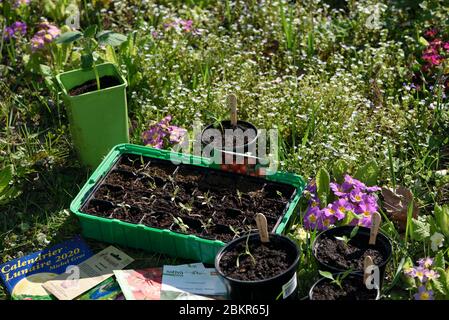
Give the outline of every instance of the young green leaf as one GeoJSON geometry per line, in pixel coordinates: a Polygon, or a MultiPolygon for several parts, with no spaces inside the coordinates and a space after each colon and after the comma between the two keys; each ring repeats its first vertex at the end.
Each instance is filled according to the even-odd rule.
{"type": "Polygon", "coordinates": [[[52,77],[53,75],[51,67],[47,66],[49,65],[40,64],[39,67],[39,69],[41,73],[44,77],[52,77]]]}
{"type": "Polygon", "coordinates": [[[343,182],[345,173],[348,173],[349,166],[346,161],[342,160],[344,159],[339,159],[334,165],[332,169],[332,173],[334,178],[336,182],[341,184],[343,182]]]}
{"type": "Polygon", "coordinates": [[[83,37],[83,33],[79,31],[70,31],[64,33],[55,40],[55,43],[60,44],[68,44],[78,40],[82,38],[83,37]]]}
{"type": "Polygon", "coordinates": [[[341,223],[341,225],[348,225],[352,220],[356,219],[360,220],[361,218],[361,216],[357,215],[353,212],[352,211],[348,211],[345,216],[341,223]]]}
{"type": "Polygon", "coordinates": [[[413,233],[413,225],[412,221],[413,217],[413,205],[414,201],[412,200],[409,204],[408,206],[407,213],[406,227],[404,240],[406,244],[407,243],[409,238],[413,233]]]}
{"type": "Polygon", "coordinates": [[[427,40],[423,37],[421,37],[423,36],[419,37],[418,41],[421,45],[425,46],[429,46],[429,44],[427,40]]]}
{"type": "Polygon", "coordinates": [[[445,272],[443,268],[435,268],[435,269],[438,273],[441,276],[437,279],[432,279],[431,283],[432,285],[433,290],[438,294],[443,296],[443,298],[446,297],[447,293],[446,280],[445,276],[445,272]]]}
{"type": "Polygon", "coordinates": [[[118,45],[120,45],[127,40],[127,37],[121,34],[110,31],[102,31],[97,34],[97,39],[100,45],[120,46],[118,45]]]}
{"type": "Polygon", "coordinates": [[[317,193],[319,198],[322,205],[323,206],[327,206],[327,202],[329,198],[330,192],[330,176],[328,172],[325,168],[321,168],[318,172],[316,179],[317,189],[317,193]]]}
{"type": "Polygon", "coordinates": [[[81,68],[86,69],[90,69],[93,65],[94,59],[92,54],[83,54],[81,57],[81,68]]]}
{"type": "Polygon", "coordinates": [[[352,230],[350,234],[350,239],[351,239],[356,236],[359,230],[359,226],[357,226],[359,225],[355,226],[352,230]]]}
{"type": "Polygon", "coordinates": [[[416,241],[423,241],[427,238],[430,237],[430,226],[427,222],[421,221],[417,219],[412,218],[412,223],[413,227],[412,228],[413,232],[411,235],[412,239],[416,241]]]}
{"type": "Polygon", "coordinates": [[[87,28],[86,29],[84,32],[84,37],[87,38],[93,38],[95,35],[97,30],[97,26],[96,25],[92,25],[87,28]]]}
{"type": "Polygon", "coordinates": [[[443,268],[445,268],[445,261],[443,251],[439,251],[436,255],[434,260],[434,264],[432,264],[436,267],[443,268]]]}
{"type": "Polygon", "coordinates": [[[0,171],[0,194],[4,191],[5,191],[9,184],[12,180],[13,174],[13,169],[12,165],[8,165],[0,171]]]}
{"type": "Polygon", "coordinates": [[[355,178],[365,183],[365,184],[369,186],[373,186],[377,184],[378,177],[379,173],[379,168],[376,161],[372,160],[364,166],[358,169],[354,177],[355,178]]]}
{"type": "Polygon", "coordinates": [[[319,274],[325,278],[329,279],[333,281],[334,279],[334,278],[331,272],[319,270],[319,274]]]}

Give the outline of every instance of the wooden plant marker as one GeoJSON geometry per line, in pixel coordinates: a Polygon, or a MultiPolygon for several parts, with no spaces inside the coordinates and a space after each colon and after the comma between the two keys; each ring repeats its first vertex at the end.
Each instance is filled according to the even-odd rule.
{"type": "Polygon", "coordinates": [[[371,223],[370,235],[369,242],[370,245],[375,245],[377,236],[381,222],[381,217],[379,213],[377,212],[376,212],[372,214],[371,223]]]}
{"type": "Polygon", "coordinates": [[[367,278],[372,274],[369,272],[367,272],[368,268],[373,265],[374,265],[374,263],[371,257],[372,256],[366,256],[364,260],[364,265],[363,270],[364,268],[363,283],[366,284],[366,283],[367,278]]]}
{"type": "Polygon", "coordinates": [[[234,128],[237,127],[237,99],[235,95],[233,94],[229,94],[227,97],[227,104],[230,110],[230,118],[231,124],[234,128]]]}
{"type": "Polygon", "coordinates": [[[267,224],[267,220],[265,216],[261,213],[257,213],[255,218],[260,237],[261,242],[266,243],[270,242],[269,241],[269,236],[267,224]]]}

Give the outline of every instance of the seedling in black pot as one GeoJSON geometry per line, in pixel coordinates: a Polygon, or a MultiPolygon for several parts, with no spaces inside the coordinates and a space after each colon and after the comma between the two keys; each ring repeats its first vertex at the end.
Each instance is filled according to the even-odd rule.
{"type": "Polygon", "coordinates": [[[344,272],[351,269],[355,272],[364,273],[364,260],[366,256],[370,256],[374,264],[379,268],[380,284],[384,276],[386,265],[392,257],[392,250],[391,241],[383,234],[378,232],[377,221],[376,215],[373,215],[373,229],[362,227],[343,226],[329,229],[319,234],[312,245],[314,256],[318,262],[320,269],[336,273],[344,272]],[[375,243],[370,245],[370,237],[372,242],[375,238],[375,243]]]}
{"type": "Polygon", "coordinates": [[[333,274],[326,271],[320,271],[322,278],[317,281],[312,287],[309,293],[310,300],[378,300],[380,296],[380,291],[378,288],[371,290],[366,287],[363,282],[363,276],[358,273],[354,273],[349,270],[348,271],[333,274]]]}
{"type": "Polygon", "coordinates": [[[294,242],[285,236],[274,234],[268,234],[265,215],[257,213],[255,219],[258,226],[259,233],[254,233],[234,240],[220,250],[215,259],[215,266],[219,274],[223,277],[228,289],[231,299],[241,300],[248,299],[255,300],[260,299],[271,300],[291,298],[296,297],[297,287],[296,271],[299,263],[299,249],[294,242]]]}
{"type": "Polygon", "coordinates": [[[252,124],[238,119],[237,97],[233,94],[229,94],[226,100],[227,107],[230,113],[230,120],[223,120],[219,119],[205,128],[201,135],[201,140],[203,147],[211,146],[213,151],[211,157],[221,164],[221,170],[230,171],[246,174],[252,173],[256,174],[255,167],[257,160],[256,156],[257,154],[256,146],[259,133],[256,127],[252,124]],[[251,157],[248,153],[252,153],[251,157]]]}

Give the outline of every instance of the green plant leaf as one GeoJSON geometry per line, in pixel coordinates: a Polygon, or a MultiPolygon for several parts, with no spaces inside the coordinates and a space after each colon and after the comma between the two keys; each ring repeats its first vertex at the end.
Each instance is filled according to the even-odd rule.
{"type": "Polygon", "coordinates": [[[359,227],[358,225],[354,227],[350,234],[350,239],[351,239],[356,236],[357,232],[358,234],[359,227]]]}
{"type": "Polygon", "coordinates": [[[95,35],[97,30],[97,26],[96,25],[92,25],[88,27],[87,27],[84,32],[84,37],[87,38],[93,38],[95,35]]]}
{"type": "Polygon", "coordinates": [[[430,224],[426,222],[422,221],[412,218],[412,226],[413,224],[411,236],[415,241],[423,241],[429,237],[430,237],[430,224]]]}
{"type": "Polygon", "coordinates": [[[434,269],[438,272],[438,273],[440,277],[437,279],[436,279],[439,283],[441,285],[442,293],[445,296],[442,298],[448,299],[449,297],[449,282],[448,275],[444,269],[438,267],[434,269]]]}
{"type": "Polygon", "coordinates": [[[66,44],[71,43],[82,38],[83,37],[83,33],[79,31],[70,31],[64,33],[60,36],[57,38],[55,42],[59,44],[66,44]]]}
{"type": "Polygon", "coordinates": [[[327,206],[327,202],[330,194],[330,176],[328,172],[325,168],[321,168],[318,172],[316,179],[317,190],[317,194],[321,203],[322,207],[323,207],[327,206]]]}
{"type": "Polygon", "coordinates": [[[436,224],[439,230],[440,231],[447,237],[449,237],[449,206],[446,205],[440,206],[436,203],[434,210],[434,215],[436,224]]]}
{"type": "Polygon", "coordinates": [[[6,204],[7,203],[12,199],[16,198],[17,196],[21,194],[21,190],[20,190],[14,186],[12,186],[10,187],[3,191],[5,192],[0,193],[0,205],[6,204]]]}
{"type": "Polygon", "coordinates": [[[406,244],[413,233],[413,225],[412,221],[413,217],[414,201],[415,200],[411,200],[408,206],[407,213],[406,227],[404,240],[406,244]]]}
{"type": "MultiPolygon", "coordinates": [[[[390,291],[402,277],[405,282],[411,280],[410,278],[405,275],[404,274],[402,270],[406,263],[406,258],[404,257],[403,256],[394,275],[393,279],[390,283],[388,287],[383,288],[383,291],[386,292],[390,291]]],[[[407,264],[408,266],[413,267],[413,263],[411,259],[409,258],[408,257],[407,264]]]]}
{"type": "Polygon", "coordinates": [[[439,268],[445,269],[445,261],[443,251],[439,251],[436,255],[434,259],[434,267],[439,268]]]}
{"type": "Polygon", "coordinates": [[[13,174],[13,169],[12,165],[8,165],[0,171],[0,195],[5,192],[9,185],[12,180],[13,174]]]}
{"type": "Polygon", "coordinates": [[[51,67],[47,66],[49,65],[40,64],[39,67],[41,74],[45,77],[52,77],[53,75],[51,67]]]}
{"type": "Polygon", "coordinates": [[[369,186],[373,186],[377,184],[378,177],[379,173],[379,168],[376,161],[372,160],[364,166],[358,169],[354,177],[355,178],[365,183],[365,184],[369,186]]]}
{"type": "Polygon", "coordinates": [[[333,277],[332,273],[331,273],[327,271],[323,271],[319,270],[319,274],[323,277],[329,279],[333,281],[334,279],[334,277],[333,277]]]}
{"type": "Polygon", "coordinates": [[[348,173],[349,166],[345,160],[339,159],[334,165],[332,169],[332,173],[334,178],[336,182],[340,184],[343,183],[345,174],[348,173]]]}
{"type": "Polygon", "coordinates": [[[357,215],[353,212],[351,211],[347,211],[345,216],[341,223],[341,225],[348,225],[352,220],[357,219],[361,220],[361,217],[357,215]]]}
{"type": "Polygon", "coordinates": [[[97,34],[97,39],[100,45],[120,46],[118,45],[120,45],[127,40],[127,37],[121,34],[110,31],[102,31],[97,34]]]}
{"type": "Polygon", "coordinates": [[[92,54],[85,54],[81,55],[81,66],[83,69],[87,69],[92,68],[94,60],[92,54]]]}
{"type": "Polygon", "coordinates": [[[427,40],[423,37],[421,37],[423,36],[419,37],[418,41],[421,45],[425,46],[429,46],[429,44],[427,40]]]}
{"type": "Polygon", "coordinates": [[[445,271],[443,268],[440,268],[438,267],[434,269],[437,271],[440,276],[438,279],[433,279],[432,282],[432,286],[433,290],[442,295],[444,299],[448,294],[447,287],[447,281],[445,271]]]}

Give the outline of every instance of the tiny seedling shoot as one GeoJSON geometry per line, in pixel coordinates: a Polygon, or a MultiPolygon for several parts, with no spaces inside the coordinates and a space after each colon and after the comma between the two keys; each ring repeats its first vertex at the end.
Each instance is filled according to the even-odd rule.
{"type": "Polygon", "coordinates": [[[359,226],[355,226],[352,230],[348,238],[346,235],[340,236],[342,237],[335,236],[336,239],[344,242],[346,246],[348,245],[352,238],[353,238],[357,235],[359,228],[359,226]]]}
{"type": "Polygon", "coordinates": [[[339,287],[341,289],[343,289],[342,282],[343,284],[343,280],[353,271],[350,269],[340,274],[339,274],[334,278],[333,274],[327,271],[323,271],[319,270],[320,275],[328,279],[332,281],[330,283],[335,285],[339,287]]]}
{"type": "MultiPolygon", "coordinates": [[[[270,242],[269,241],[269,237],[266,218],[263,214],[259,213],[257,213],[255,218],[258,229],[261,242],[266,243],[270,242]]],[[[249,234],[246,243],[245,248],[245,252],[241,253],[237,258],[237,267],[239,268],[240,263],[239,259],[241,255],[246,255],[250,256],[253,262],[253,264],[256,264],[256,261],[254,257],[251,253],[249,249],[249,234]]]]}
{"type": "Polygon", "coordinates": [[[189,226],[184,223],[182,219],[183,218],[177,217],[173,217],[173,219],[174,223],[178,226],[183,233],[187,233],[189,228],[189,226]]]}
{"type": "Polygon", "coordinates": [[[92,68],[95,74],[97,85],[97,89],[101,90],[100,79],[96,65],[98,57],[96,50],[101,46],[109,45],[113,47],[121,45],[125,41],[127,40],[127,37],[121,34],[106,30],[101,31],[97,33],[97,25],[88,26],[83,32],[77,30],[64,33],[56,40],[56,43],[63,44],[70,44],[74,42],[79,41],[82,47],[81,62],[81,67],[84,69],[88,69],[92,68]]]}
{"type": "Polygon", "coordinates": [[[249,242],[250,234],[248,234],[245,245],[245,251],[237,256],[236,263],[237,268],[240,268],[240,257],[243,256],[247,255],[248,256],[251,258],[252,262],[255,266],[256,262],[256,260],[252,254],[251,253],[249,249],[249,242]]]}

